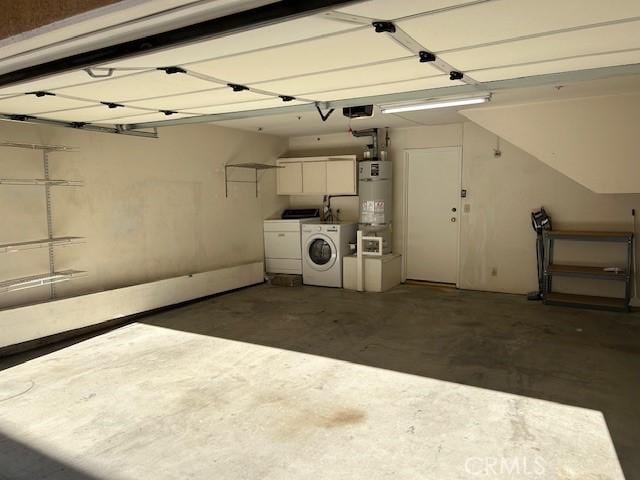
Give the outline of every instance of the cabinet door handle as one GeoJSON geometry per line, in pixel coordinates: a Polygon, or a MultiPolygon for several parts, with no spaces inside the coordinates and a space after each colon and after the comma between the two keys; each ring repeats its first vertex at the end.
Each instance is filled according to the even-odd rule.
{"type": "Polygon", "coordinates": [[[279,233],[278,235],[279,237],[283,237],[286,235],[283,233],[279,233]]]}

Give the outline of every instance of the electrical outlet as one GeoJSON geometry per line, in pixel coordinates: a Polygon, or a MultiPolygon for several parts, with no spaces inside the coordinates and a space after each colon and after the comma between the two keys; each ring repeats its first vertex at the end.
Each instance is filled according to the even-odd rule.
{"type": "Polygon", "coordinates": [[[471,209],[471,205],[467,203],[466,205],[465,203],[463,209],[464,213],[469,213],[471,209]]]}
{"type": "Polygon", "coordinates": [[[494,277],[498,275],[498,271],[496,267],[493,267],[491,271],[491,276],[493,276],[494,277]]]}

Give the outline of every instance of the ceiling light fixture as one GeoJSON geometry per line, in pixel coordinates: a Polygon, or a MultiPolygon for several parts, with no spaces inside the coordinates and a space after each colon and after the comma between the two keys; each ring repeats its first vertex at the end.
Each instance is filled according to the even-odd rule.
{"type": "Polygon", "coordinates": [[[389,105],[380,107],[381,112],[385,114],[406,112],[424,110],[442,108],[470,105],[485,103],[490,100],[490,95],[486,95],[481,97],[472,97],[452,99],[444,99],[418,103],[399,105],[389,105]]]}

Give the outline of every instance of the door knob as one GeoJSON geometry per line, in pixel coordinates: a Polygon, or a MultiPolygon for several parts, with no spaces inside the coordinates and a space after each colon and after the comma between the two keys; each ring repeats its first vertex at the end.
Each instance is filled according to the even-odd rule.
{"type": "Polygon", "coordinates": [[[456,217],[451,217],[450,221],[455,223],[456,221],[456,217]]]}
{"type": "Polygon", "coordinates": [[[454,206],[451,210],[452,212],[456,212],[457,210],[456,206],[455,208],[454,206]]]}

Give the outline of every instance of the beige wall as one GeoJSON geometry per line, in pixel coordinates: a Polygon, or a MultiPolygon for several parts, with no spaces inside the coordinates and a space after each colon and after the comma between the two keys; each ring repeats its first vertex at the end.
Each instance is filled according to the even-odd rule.
{"type": "MultiPolygon", "coordinates": [[[[69,296],[142,283],[189,273],[206,271],[253,261],[261,261],[263,257],[262,219],[276,213],[287,205],[287,198],[275,196],[275,175],[273,171],[262,172],[260,199],[256,199],[252,184],[231,184],[230,198],[225,198],[223,165],[228,162],[274,162],[286,149],[286,139],[207,125],[162,128],[158,140],[0,122],[0,139],[27,142],[61,144],[79,147],[79,153],[51,153],[51,178],[83,179],[86,187],[53,187],[54,234],[87,236],[86,244],[55,249],[57,268],[87,270],[89,277],[60,284],[57,288],[61,296],[69,296]]],[[[4,225],[0,232],[0,243],[46,237],[46,228],[43,186],[1,186],[0,191],[0,213],[4,225]]],[[[48,260],[46,248],[21,253],[0,254],[0,280],[48,272],[48,260]]],[[[42,178],[41,153],[2,147],[0,161],[0,178],[42,178]]],[[[48,288],[43,287],[0,295],[0,307],[47,299],[48,288]]],[[[253,171],[237,171],[232,174],[238,179],[252,178],[253,171]]]]}
{"type": "MultiPolygon", "coordinates": [[[[469,191],[465,203],[470,205],[470,213],[462,213],[460,275],[462,288],[518,293],[536,289],[535,238],[530,225],[529,212],[543,205],[552,216],[555,229],[567,229],[632,230],[631,208],[640,209],[640,195],[596,194],[504,140],[500,146],[502,153],[500,157],[494,157],[497,136],[470,122],[464,124],[463,167],[463,187],[469,191]],[[493,268],[498,272],[496,276],[491,275],[493,268]]],[[[623,261],[622,249],[618,246],[568,243],[557,248],[558,259],[607,266],[612,259],[616,265],[623,261]]],[[[604,295],[621,293],[620,286],[590,281],[579,282],[573,279],[555,282],[558,289],[604,295]]]]}
{"type": "Polygon", "coordinates": [[[601,96],[472,109],[461,112],[474,122],[504,138],[528,153],[595,192],[602,193],[640,193],[640,143],[637,138],[640,127],[640,94],[632,94],[601,96]]]}
{"type": "MultiPolygon", "coordinates": [[[[472,122],[461,124],[391,129],[390,158],[394,163],[394,251],[402,253],[403,233],[402,217],[403,205],[403,152],[409,149],[454,146],[463,146],[463,172],[462,187],[468,190],[469,213],[461,213],[460,266],[460,288],[515,293],[524,293],[536,289],[535,236],[531,228],[529,215],[532,209],[545,206],[552,215],[557,228],[628,230],[632,228],[631,207],[640,211],[640,195],[622,195],[596,194],[523,151],[501,139],[502,157],[493,157],[498,137],[472,122]]],[[[301,155],[351,153],[362,151],[361,140],[354,139],[345,134],[291,138],[288,155],[301,155]]],[[[622,262],[622,251],[609,245],[599,248],[589,245],[572,245],[570,249],[558,246],[558,258],[576,262],[582,261],[604,265],[622,262]]],[[[555,284],[566,291],[579,290],[586,293],[619,294],[620,284],[614,286],[572,281],[559,281],[555,284]]],[[[348,214],[348,221],[357,219],[357,199],[348,199],[339,204],[348,214]]],[[[322,198],[293,197],[292,204],[319,203],[322,198]]]]}

